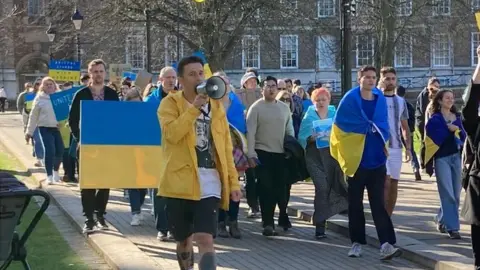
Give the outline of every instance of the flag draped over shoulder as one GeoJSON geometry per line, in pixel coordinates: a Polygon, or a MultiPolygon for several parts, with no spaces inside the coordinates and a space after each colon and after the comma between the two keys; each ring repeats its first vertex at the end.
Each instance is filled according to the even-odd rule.
{"type": "MultiPolygon", "coordinates": [[[[449,138],[451,133],[447,126],[447,124],[441,113],[434,113],[428,121],[425,128],[425,163],[427,167],[427,173],[431,175],[433,174],[433,167],[431,162],[433,157],[439,149],[442,144],[449,138]]],[[[464,129],[462,124],[458,116],[457,119],[453,124],[460,127],[455,131],[454,135],[457,145],[460,150],[466,137],[464,129]]]]}
{"type": "Polygon", "coordinates": [[[342,99],[339,105],[335,116],[330,139],[330,150],[331,154],[339,163],[344,173],[348,176],[352,177],[359,167],[363,154],[367,135],[373,135],[378,132],[385,144],[386,144],[389,137],[388,112],[385,98],[382,92],[376,88],[372,90],[377,99],[373,119],[370,121],[362,108],[362,99],[360,93],[360,87],[356,87],[348,92],[342,99]]]}

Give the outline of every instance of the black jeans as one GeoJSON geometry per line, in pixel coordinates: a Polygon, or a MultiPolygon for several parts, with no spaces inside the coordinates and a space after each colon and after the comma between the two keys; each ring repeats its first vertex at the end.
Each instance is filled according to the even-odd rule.
{"type": "Polygon", "coordinates": [[[287,197],[285,174],[282,168],[285,168],[285,157],[283,153],[272,153],[260,150],[256,150],[261,165],[257,166],[255,171],[258,181],[258,190],[263,227],[270,226],[274,227],[274,213],[276,205],[278,205],[280,209],[286,209],[288,204],[287,197]]]}
{"type": "Polygon", "coordinates": [[[94,220],[93,215],[95,211],[97,217],[103,217],[106,213],[106,208],[109,198],[109,189],[81,189],[81,197],[84,216],[89,220],[94,220]]]}
{"type": "Polygon", "coordinates": [[[251,168],[250,168],[246,170],[245,175],[245,181],[246,185],[245,187],[247,203],[249,207],[250,208],[254,211],[259,211],[259,205],[258,207],[259,200],[258,191],[257,193],[258,186],[257,188],[258,185],[255,173],[255,169],[251,168]]]}
{"type": "Polygon", "coordinates": [[[396,238],[392,222],[385,208],[384,199],[384,186],[386,174],[386,167],[384,165],[374,169],[367,169],[359,168],[353,177],[348,177],[348,202],[349,230],[350,238],[352,243],[366,244],[365,227],[365,220],[363,204],[364,192],[365,187],[367,188],[368,196],[371,210],[378,237],[381,244],[387,243],[396,244],[396,238]]]}
{"type": "Polygon", "coordinates": [[[0,100],[0,112],[5,112],[5,110],[6,102],[7,98],[1,97],[0,100]]]}
{"type": "Polygon", "coordinates": [[[475,266],[478,267],[480,267],[480,226],[472,224],[471,227],[471,239],[475,266]]]}

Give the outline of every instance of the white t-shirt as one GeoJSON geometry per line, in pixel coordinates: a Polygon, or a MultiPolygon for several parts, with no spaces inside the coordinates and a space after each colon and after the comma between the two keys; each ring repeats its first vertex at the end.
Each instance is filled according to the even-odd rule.
{"type": "Polygon", "coordinates": [[[216,168],[216,152],[211,132],[211,113],[209,109],[209,105],[205,104],[202,109],[208,116],[204,114],[200,114],[195,123],[196,135],[196,146],[195,148],[197,156],[197,162],[201,193],[201,199],[211,197],[221,198],[221,185],[220,176],[216,168]]]}
{"type": "Polygon", "coordinates": [[[408,114],[408,109],[405,100],[401,97],[396,95],[392,96],[385,96],[387,102],[388,112],[388,120],[389,124],[390,138],[389,147],[396,149],[402,148],[401,135],[402,137],[401,130],[401,120],[408,120],[409,115],[408,114]],[[398,110],[395,113],[395,107],[398,110]]]}

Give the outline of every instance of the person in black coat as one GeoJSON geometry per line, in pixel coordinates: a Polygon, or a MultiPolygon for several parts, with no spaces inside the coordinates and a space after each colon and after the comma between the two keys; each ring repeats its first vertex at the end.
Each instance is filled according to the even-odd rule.
{"type": "MultiPolygon", "coordinates": [[[[99,59],[90,62],[88,66],[88,70],[91,80],[89,85],[79,90],[74,97],[70,109],[68,122],[72,135],[77,142],[80,142],[80,106],[82,100],[96,100],[101,101],[105,100],[114,101],[119,101],[119,97],[116,91],[104,85],[106,73],[106,65],[104,61],[99,59]]],[[[81,197],[83,210],[86,220],[83,232],[86,233],[92,232],[95,228],[95,226],[100,229],[109,229],[105,221],[106,207],[109,197],[109,189],[81,189],[81,197]],[[96,222],[94,219],[94,211],[96,214],[96,222]]],[[[80,157],[78,153],[76,157],[80,157]]]]}
{"type": "MultiPolygon", "coordinates": [[[[473,162],[469,171],[463,175],[464,181],[463,185],[466,191],[466,196],[462,210],[462,218],[471,225],[471,237],[473,252],[475,263],[475,269],[480,269],[480,151],[480,113],[479,109],[480,95],[480,63],[478,63],[473,75],[471,84],[467,87],[463,96],[465,105],[462,110],[462,115],[464,119],[463,125],[467,133],[469,143],[472,149],[472,159],[468,162],[473,162]]],[[[477,54],[480,58],[480,45],[477,49],[477,54]]],[[[468,164],[463,166],[468,168],[468,164]]]]}

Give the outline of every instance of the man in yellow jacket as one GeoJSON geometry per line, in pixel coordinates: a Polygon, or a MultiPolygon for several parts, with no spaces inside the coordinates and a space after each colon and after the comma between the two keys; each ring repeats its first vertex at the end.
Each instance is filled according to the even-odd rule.
{"type": "Polygon", "coordinates": [[[216,264],[213,238],[216,234],[218,208],[228,209],[230,198],[235,201],[239,201],[242,196],[233,159],[231,138],[224,108],[220,101],[210,99],[205,95],[197,94],[195,87],[204,81],[204,74],[203,61],[194,55],[182,59],[178,65],[178,79],[184,90],[167,96],[162,102],[159,108],[158,115],[162,130],[162,140],[163,160],[161,164],[161,177],[159,187],[159,196],[167,197],[167,213],[169,225],[177,243],[177,257],[181,270],[193,269],[194,257],[192,241],[194,237],[200,252],[199,269],[204,270],[216,269],[216,264]]]}

